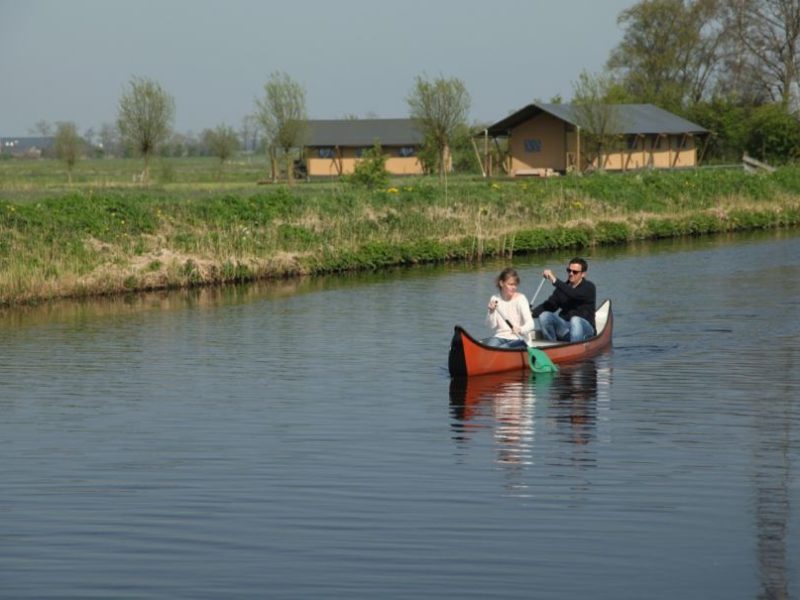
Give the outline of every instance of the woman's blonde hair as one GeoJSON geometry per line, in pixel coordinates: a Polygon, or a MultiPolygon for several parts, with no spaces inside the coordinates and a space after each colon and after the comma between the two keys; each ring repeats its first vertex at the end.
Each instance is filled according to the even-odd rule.
{"type": "Polygon", "coordinates": [[[518,285],[521,280],[515,268],[507,267],[500,274],[496,279],[496,286],[499,290],[501,287],[501,283],[509,279],[514,279],[518,285]]]}

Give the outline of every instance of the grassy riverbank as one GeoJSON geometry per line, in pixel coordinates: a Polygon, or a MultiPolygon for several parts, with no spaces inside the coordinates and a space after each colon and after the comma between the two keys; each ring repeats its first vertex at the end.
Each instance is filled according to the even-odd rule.
{"type": "Polygon", "coordinates": [[[732,169],[554,178],[547,180],[451,180],[446,188],[434,179],[402,179],[385,189],[371,191],[353,188],[338,181],[290,186],[258,186],[251,182],[196,183],[180,182],[140,186],[84,182],[73,186],[22,184],[5,177],[0,184],[0,304],[6,305],[66,297],[229,282],[447,260],[473,260],[560,248],[579,248],[642,239],[763,228],[788,227],[800,225],[800,168],[784,168],[772,174],[750,175],[732,169]]]}

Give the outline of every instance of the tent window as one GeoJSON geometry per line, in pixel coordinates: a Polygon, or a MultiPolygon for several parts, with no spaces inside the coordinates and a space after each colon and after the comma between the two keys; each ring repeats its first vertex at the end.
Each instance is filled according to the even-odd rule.
{"type": "Polygon", "coordinates": [[[542,148],[542,143],[540,139],[525,139],[524,142],[524,148],[525,152],[530,153],[537,152],[541,152],[542,148]]]}

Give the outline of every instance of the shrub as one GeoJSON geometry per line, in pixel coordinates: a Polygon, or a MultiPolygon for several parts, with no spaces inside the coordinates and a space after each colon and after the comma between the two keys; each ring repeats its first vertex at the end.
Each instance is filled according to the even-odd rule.
{"type": "Polygon", "coordinates": [[[374,189],[385,187],[388,183],[389,175],[385,167],[386,157],[383,153],[380,144],[376,142],[373,147],[363,153],[361,160],[356,163],[354,173],[348,177],[348,181],[353,185],[366,187],[370,189],[374,189]]]}

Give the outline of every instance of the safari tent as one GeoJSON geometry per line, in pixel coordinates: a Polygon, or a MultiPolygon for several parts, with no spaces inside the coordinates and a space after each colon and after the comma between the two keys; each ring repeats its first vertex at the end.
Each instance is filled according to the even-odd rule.
{"type": "Polygon", "coordinates": [[[599,105],[595,107],[581,107],[571,104],[532,103],[493,124],[484,131],[487,164],[489,153],[489,138],[495,143],[504,137],[507,142],[506,158],[500,166],[510,176],[563,174],[575,170],[583,171],[597,169],[620,171],[639,169],[671,169],[696,167],[699,159],[698,155],[709,132],[702,127],[652,104],[599,105]]]}
{"type": "Polygon", "coordinates": [[[385,165],[388,172],[394,175],[411,175],[422,174],[423,168],[417,156],[424,140],[424,136],[413,119],[340,119],[336,120],[307,120],[306,141],[303,152],[308,176],[339,176],[352,173],[357,163],[366,151],[378,143],[387,157],[385,165]]]}

